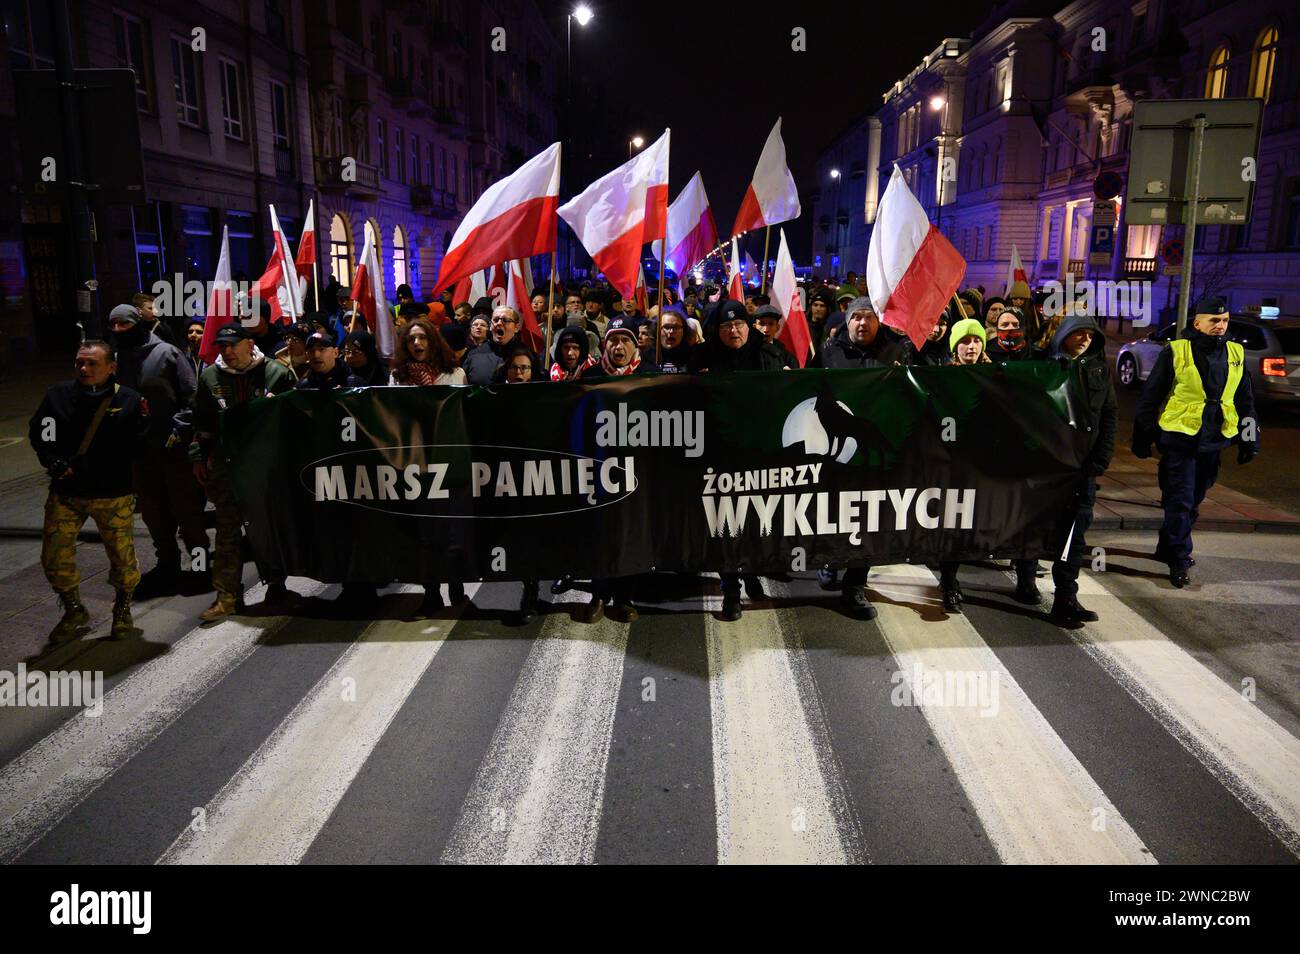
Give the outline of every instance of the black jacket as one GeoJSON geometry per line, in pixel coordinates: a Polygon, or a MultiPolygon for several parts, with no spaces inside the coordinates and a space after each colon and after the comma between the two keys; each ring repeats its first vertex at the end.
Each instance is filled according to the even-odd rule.
{"type": "Polygon", "coordinates": [[[761,334],[752,331],[745,345],[738,349],[729,348],[717,340],[698,345],[692,349],[688,359],[687,370],[691,373],[729,373],[739,371],[762,371],[781,370],[787,366],[785,354],[768,344],[761,334]]]}
{"type": "MultiPolygon", "coordinates": [[[[673,348],[660,347],[657,365],[658,370],[663,373],[685,373],[688,369],[691,354],[695,346],[683,344],[673,348]]],[[[652,345],[641,350],[642,361],[652,364],[656,364],[656,347],[652,345]]]]}
{"type": "Polygon", "coordinates": [[[821,355],[821,367],[829,369],[887,367],[896,363],[906,364],[909,356],[899,338],[882,325],[878,329],[876,336],[870,345],[862,346],[851,341],[847,336],[846,327],[842,325],[826,344],[821,355]]]}
{"type": "MultiPolygon", "coordinates": [[[[522,341],[517,334],[506,345],[499,345],[490,337],[481,345],[469,350],[460,364],[466,374],[469,384],[485,386],[493,383],[506,351],[514,350],[522,341]]],[[[534,367],[540,369],[540,363],[534,354],[534,367]]]]}
{"type": "Polygon", "coordinates": [[[953,355],[947,344],[946,338],[935,341],[926,340],[920,349],[916,348],[908,337],[901,340],[901,349],[903,356],[901,364],[923,366],[945,366],[952,363],[953,355]]]}
{"type": "Polygon", "coordinates": [[[1104,337],[1092,318],[1076,315],[1063,320],[1051,342],[1050,353],[1053,358],[1067,363],[1070,374],[1069,384],[1070,404],[1076,428],[1086,437],[1087,454],[1083,467],[1084,474],[1099,477],[1108,467],[1113,457],[1118,423],[1118,404],[1105,353],[1104,337]],[[1085,328],[1093,332],[1092,342],[1087,351],[1077,359],[1070,359],[1061,352],[1062,346],[1069,333],[1085,328]]]}
{"type": "MultiPolygon", "coordinates": [[[[67,497],[108,498],[124,496],[133,493],[133,464],[146,442],[149,422],[148,408],[138,392],[123,386],[118,387],[84,457],[76,457],[79,446],[99,407],[110,391],[97,396],[89,394],[76,380],[51,385],[29,424],[29,439],[42,466],[48,469],[58,461],[68,462],[74,470],[71,476],[51,481],[51,492],[67,497]]],[[[110,389],[117,383],[110,378],[110,389]]]]}
{"type": "MultiPolygon", "coordinates": [[[[1161,430],[1157,421],[1166,399],[1173,391],[1175,380],[1172,348],[1168,347],[1162,350],[1141,391],[1135,414],[1133,445],[1135,449],[1147,448],[1154,442],[1163,449],[1174,449],[1201,453],[1221,450],[1241,437],[1229,439],[1222,436],[1222,410],[1220,401],[1227,379],[1228,367],[1227,336],[1207,336],[1188,324],[1182,336],[1191,341],[1193,358],[1207,398],[1199,433],[1195,436],[1161,430]]],[[[1242,378],[1233,398],[1240,422],[1256,415],[1250,374],[1243,368],[1242,378]]]]}
{"type": "Polygon", "coordinates": [[[295,389],[302,390],[332,390],[347,387],[359,386],[351,383],[355,378],[344,361],[337,360],[332,371],[325,375],[318,375],[313,371],[309,370],[307,374],[295,384],[295,389]]]}
{"type": "Polygon", "coordinates": [[[1019,349],[1011,350],[1003,348],[1001,341],[997,337],[995,332],[990,332],[987,345],[986,352],[991,362],[1036,360],[1046,357],[1043,351],[1037,348],[1027,339],[1019,349]]]}

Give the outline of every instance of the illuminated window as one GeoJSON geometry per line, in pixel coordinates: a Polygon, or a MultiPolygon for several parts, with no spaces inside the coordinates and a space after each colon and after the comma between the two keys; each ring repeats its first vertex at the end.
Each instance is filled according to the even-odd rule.
{"type": "Polygon", "coordinates": [[[1275,67],[1279,36],[1277,28],[1270,26],[1259,32],[1253,51],[1248,95],[1268,101],[1275,67]]]}
{"type": "Polygon", "coordinates": [[[404,233],[401,226],[395,226],[393,233],[393,273],[394,287],[409,283],[406,253],[406,242],[404,233]]]}
{"type": "Polygon", "coordinates": [[[330,274],[342,285],[346,287],[351,285],[352,273],[350,231],[346,218],[341,214],[335,214],[331,220],[330,235],[330,274]]]}
{"type": "Polygon", "coordinates": [[[1229,51],[1226,45],[1221,45],[1215,50],[1210,59],[1205,91],[1205,98],[1212,99],[1225,98],[1227,89],[1227,72],[1229,57],[1229,51]]]}

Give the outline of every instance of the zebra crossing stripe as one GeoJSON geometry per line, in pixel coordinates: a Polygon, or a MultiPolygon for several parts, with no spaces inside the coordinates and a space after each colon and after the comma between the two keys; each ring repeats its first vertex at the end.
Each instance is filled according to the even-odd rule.
{"type": "Polygon", "coordinates": [[[1300,741],[1257,707],[1252,701],[1185,651],[1104,586],[1096,576],[1082,572],[1079,581],[1080,599],[1098,612],[1101,620],[1070,632],[1072,637],[1203,765],[1294,854],[1300,857],[1300,741]]]}
{"type": "Polygon", "coordinates": [[[833,760],[821,758],[830,742],[807,715],[800,689],[801,672],[809,678],[803,648],[788,640],[776,611],[747,608],[739,622],[719,622],[713,614],[720,602],[714,597],[706,608],[706,636],[710,683],[718,857],[719,863],[845,863],[856,859],[842,836],[844,805],[841,780],[826,775],[833,760]]]}
{"type": "MultiPolygon", "coordinates": [[[[395,716],[441,648],[455,621],[431,619],[415,621],[381,620],[370,624],[207,806],[203,825],[187,827],[158,861],[163,864],[291,864],[300,862],[395,716]]],[[[420,592],[419,586],[402,586],[401,592],[420,592]]],[[[471,596],[478,584],[466,584],[471,596]]]]}
{"type": "Polygon", "coordinates": [[[871,589],[887,597],[877,603],[880,627],[913,700],[920,699],[923,712],[999,856],[1007,863],[1043,864],[1048,863],[1094,864],[1155,863],[1154,857],[963,614],[941,619],[923,618],[919,608],[936,605],[937,582],[933,574],[922,566],[899,565],[873,568],[871,589]],[[993,712],[981,705],[955,704],[941,696],[932,704],[925,703],[926,688],[943,682],[948,674],[983,676],[998,688],[993,712]]]}
{"type": "MultiPolygon", "coordinates": [[[[197,627],[170,647],[168,652],[143,665],[105,695],[101,716],[76,715],[0,770],[0,863],[10,862],[41,837],[255,651],[260,641],[286,624],[289,617],[231,618],[210,627],[197,627]]],[[[307,597],[323,592],[325,585],[294,579],[295,589],[307,597]]],[[[261,583],[247,591],[251,602],[256,602],[261,583]]]]}
{"type": "Polygon", "coordinates": [[[554,610],[548,615],[526,662],[441,857],[444,863],[591,863],[595,856],[609,751],[630,625],[605,618],[593,625],[575,624],[564,611],[554,610]]]}

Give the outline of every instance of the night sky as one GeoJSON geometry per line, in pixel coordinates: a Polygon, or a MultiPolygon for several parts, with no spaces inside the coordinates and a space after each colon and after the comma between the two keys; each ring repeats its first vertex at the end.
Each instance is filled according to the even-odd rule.
{"type": "MultiPolygon", "coordinates": [[[[884,90],[913,69],[946,36],[964,36],[988,14],[991,5],[975,2],[957,12],[934,16],[935,8],[909,4],[784,3],[792,12],[784,16],[767,5],[667,2],[606,2],[588,2],[596,17],[583,29],[573,22],[574,114],[587,124],[593,154],[579,189],[626,158],[628,140],[637,133],[650,142],[668,125],[672,128],[670,197],[674,198],[695,171],[700,170],[721,235],[728,233],[766,137],[777,116],[783,117],[783,136],[803,207],[801,218],[785,228],[797,265],[809,264],[814,166],[817,154],[860,116],[879,107],[884,90]],[[798,25],[807,29],[807,53],[791,51],[791,30],[798,25]]],[[[566,14],[577,5],[573,0],[542,0],[541,7],[560,41],[562,71],[566,14]]],[[[761,234],[750,251],[757,260],[763,251],[761,234]]],[[[561,199],[568,199],[577,189],[566,189],[561,199]]]]}

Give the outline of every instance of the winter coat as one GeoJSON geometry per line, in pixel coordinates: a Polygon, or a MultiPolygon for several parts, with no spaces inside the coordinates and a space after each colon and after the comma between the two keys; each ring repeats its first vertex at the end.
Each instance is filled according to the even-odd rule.
{"type": "Polygon", "coordinates": [[[1075,315],[1064,317],[1051,342],[1050,357],[1068,363],[1070,403],[1077,429],[1087,436],[1087,455],[1083,467],[1084,474],[1099,477],[1108,467],[1113,456],[1118,422],[1118,404],[1105,353],[1104,336],[1091,317],[1075,315]],[[1080,358],[1070,359],[1062,353],[1062,345],[1071,332],[1085,328],[1093,332],[1092,344],[1080,358]]]}
{"type": "Polygon", "coordinates": [[[175,413],[190,404],[196,392],[196,378],[192,361],[176,347],[163,341],[156,333],[151,333],[144,343],[133,348],[120,348],[117,358],[117,381],[139,393],[146,400],[149,411],[148,446],[155,449],[164,447],[171,433],[175,413]]]}
{"type": "Polygon", "coordinates": [[[260,351],[255,349],[253,364],[243,372],[231,370],[220,355],[200,376],[194,404],[193,423],[196,436],[189,451],[191,461],[204,461],[214,451],[221,453],[219,430],[220,413],[227,408],[244,404],[255,398],[281,393],[293,389],[296,383],[293,374],[280,363],[266,358],[260,351]]]}
{"type": "Polygon", "coordinates": [[[133,466],[149,435],[149,409],[139,393],[126,386],[118,386],[115,393],[111,390],[117,382],[112,377],[100,394],[91,394],[77,381],[60,382],[49,387],[41,403],[29,423],[29,439],[42,466],[47,469],[58,461],[68,462],[74,470],[69,477],[51,480],[50,492],[66,497],[107,498],[126,496],[133,492],[133,466]],[[111,393],[111,401],[84,456],[77,458],[77,451],[99,407],[111,393]]]}

